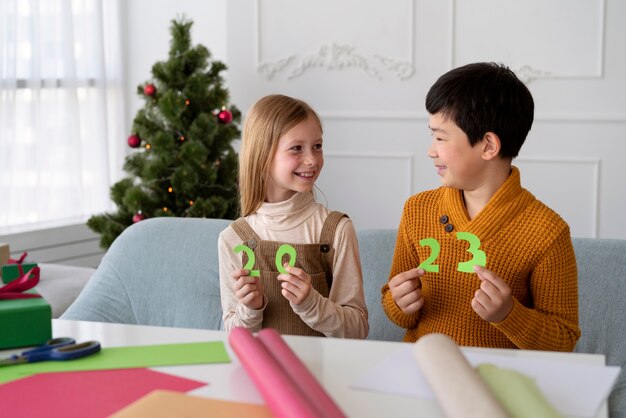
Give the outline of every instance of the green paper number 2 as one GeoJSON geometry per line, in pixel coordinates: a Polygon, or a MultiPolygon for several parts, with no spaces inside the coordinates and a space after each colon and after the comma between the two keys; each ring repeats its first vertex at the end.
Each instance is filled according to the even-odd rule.
{"type": "MultiPolygon", "coordinates": [[[[472,259],[467,261],[458,263],[457,270],[462,272],[473,273],[473,266],[478,265],[484,267],[486,264],[486,255],[484,251],[480,250],[480,239],[474,234],[467,232],[456,232],[457,239],[469,242],[470,246],[467,250],[472,255],[472,259]]],[[[434,238],[426,238],[419,241],[421,246],[431,248],[431,252],[428,258],[417,267],[429,272],[439,272],[439,265],[433,264],[439,255],[441,248],[439,242],[434,238]]]]}
{"type": "Polygon", "coordinates": [[[242,268],[249,271],[249,276],[254,277],[260,277],[260,270],[252,270],[255,263],[255,256],[253,250],[244,244],[240,244],[234,247],[234,252],[236,253],[245,252],[248,258],[247,263],[242,268]]]}
{"type": "MultiPolygon", "coordinates": [[[[288,255],[289,257],[288,265],[292,267],[295,266],[297,254],[295,248],[288,244],[283,244],[278,249],[276,253],[275,263],[277,268],[280,273],[288,273],[283,265],[282,260],[284,255],[288,255]]],[[[260,270],[252,270],[255,263],[255,255],[252,249],[242,243],[233,248],[235,253],[245,252],[248,258],[247,263],[242,268],[249,271],[249,276],[256,277],[260,277],[260,270]]]]}

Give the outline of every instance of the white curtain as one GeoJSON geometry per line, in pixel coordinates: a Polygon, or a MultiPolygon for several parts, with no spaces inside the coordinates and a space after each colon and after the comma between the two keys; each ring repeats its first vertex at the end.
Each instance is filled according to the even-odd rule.
{"type": "Polygon", "coordinates": [[[110,209],[109,190],[111,183],[119,178],[125,150],[121,38],[119,0],[0,0],[0,231],[26,229],[35,225],[81,223],[91,214],[110,209]]]}

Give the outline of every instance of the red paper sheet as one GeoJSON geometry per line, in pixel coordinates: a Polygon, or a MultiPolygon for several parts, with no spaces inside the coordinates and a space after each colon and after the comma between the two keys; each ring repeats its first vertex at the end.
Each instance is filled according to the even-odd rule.
{"type": "Polygon", "coordinates": [[[41,373],[0,385],[0,399],[2,399],[1,415],[14,418],[27,418],[62,417],[67,418],[106,417],[156,389],[164,389],[182,392],[186,392],[205,385],[206,383],[169,375],[147,369],[121,369],[113,370],[49,373],[41,373]]]}

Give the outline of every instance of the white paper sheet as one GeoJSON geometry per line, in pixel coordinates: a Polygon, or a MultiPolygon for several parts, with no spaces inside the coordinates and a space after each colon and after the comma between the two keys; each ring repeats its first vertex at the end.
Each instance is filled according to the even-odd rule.
{"type": "MultiPolygon", "coordinates": [[[[463,353],[473,366],[484,363],[489,363],[505,368],[516,370],[536,379],[537,384],[548,399],[560,413],[571,416],[594,417],[601,404],[608,396],[622,368],[614,366],[602,366],[550,360],[525,358],[494,354],[486,354],[464,351],[463,353]]],[[[434,399],[434,395],[419,369],[411,351],[412,345],[407,345],[386,358],[355,380],[351,387],[355,389],[434,399]]]]}

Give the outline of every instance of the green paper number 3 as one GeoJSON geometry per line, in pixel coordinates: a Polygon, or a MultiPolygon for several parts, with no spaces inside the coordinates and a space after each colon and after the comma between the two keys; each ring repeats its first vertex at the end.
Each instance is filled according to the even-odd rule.
{"type": "MultiPolygon", "coordinates": [[[[275,263],[277,268],[280,273],[288,273],[282,262],[284,254],[289,256],[288,266],[292,267],[295,266],[297,254],[295,248],[288,244],[283,244],[278,249],[276,253],[275,263]]],[[[260,277],[260,270],[252,270],[256,261],[253,250],[244,244],[241,244],[234,247],[234,252],[239,253],[243,251],[246,253],[248,260],[243,269],[249,270],[249,276],[256,277],[260,277]]]]}
{"type": "MultiPolygon", "coordinates": [[[[457,232],[456,235],[458,240],[468,241],[470,245],[467,251],[472,255],[472,259],[464,262],[460,262],[457,267],[458,271],[469,273],[474,273],[473,266],[478,265],[484,267],[486,264],[486,255],[484,251],[480,250],[480,239],[474,234],[467,232],[457,232]]],[[[423,247],[429,247],[431,250],[429,257],[418,266],[427,272],[439,272],[439,265],[433,264],[439,255],[441,248],[439,242],[434,238],[426,238],[419,241],[420,245],[423,247]]]]}

